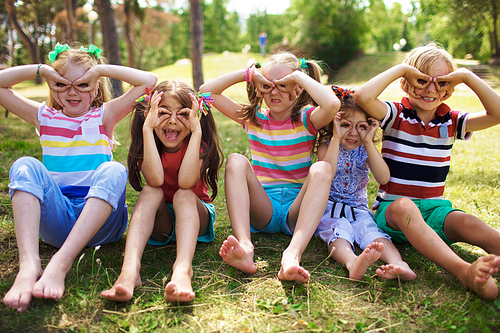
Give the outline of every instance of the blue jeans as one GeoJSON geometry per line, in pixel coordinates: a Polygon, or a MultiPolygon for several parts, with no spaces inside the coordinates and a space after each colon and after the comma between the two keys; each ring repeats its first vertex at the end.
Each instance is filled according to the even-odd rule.
{"type": "Polygon", "coordinates": [[[104,162],[96,169],[92,177],[90,188],[85,198],[69,198],[63,194],[55,181],[43,164],[38,160],[32,157],[22,157],[15,161],[10,170],[9,194],[11,199],[15,191],[23,191],[33,195],[39,199],[41,212],[39,233],[42,241],[56,247],[60,248],[66,239],[77,220],[88,198],[97,198],[105,201],[112,206],[113,210],[105,223],[86,246],[91,247],[117,241],[127,228],[128,218],[127,206],[125,202],[125,197],[127,177],[127,170],[123,165],[117,162],[104,162]]]}

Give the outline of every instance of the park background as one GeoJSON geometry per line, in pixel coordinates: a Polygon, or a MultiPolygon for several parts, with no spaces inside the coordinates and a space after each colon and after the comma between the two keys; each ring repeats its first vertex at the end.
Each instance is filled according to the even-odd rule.
{"type": "MultiPolygon", "coordinates": [[[[0,63],[4,67],[46,61],[46,54],[59,42],[78,41],[85,45],[91,42],[104,49],[109,62],[136,67],[156,73],[160,80],[178,79],[194,85],[227,72],[246,67],[249,62],[264,59],[258,52],[257,37],[259,30],[266,30],[269,40],[268,53],[284,49],[305,57],[321,60],[325,65],[324,83],[356,88],[378,73],[400,62],[409,49],[428,42],[436,42],[444,46],[457,58],[457,62],[474,70],[498,91],[500,69],[495,66],[498,50],[496,1],[426,0],[386,5],[382,0],[361,1],[291,0],[290,7],[277,14],[256,8],[244,15],[228,9],[229,0],[148,2],[96,0],[92,3],[76,0],[36,1],[7,1],[0,3],[0,63]],[[202,16],[192,20],[193,10],[198,4],[202,16]]],[[[248,276],[224,264],[218,255],[219,246],[231,231],[224,201],[224,181],[222,168],[219,184],[219,195],[214,203],[217,211],[216,239],[210,244],[199,244],[193,263],[195,300],[188,304],[168,304],[163,299],[163,286],[169,280],[176,246],[146,247],[141,273],[144,285],[136,290],[133,300],[123,305],[105,301],[98,294],[113,283],[120,271],[125,243],[125,236],[119,242],[96,248],[84,249],[66,279],[66,293],[61,301],[33,300],[29,310],[22,314],[0,306],[0,332],[7,332],[185,332],[278,332],[299,331],[324,332],[500,332],[500,300],[484,301],[465,289],[451,276],[407,246],[397,247],[419,277],[413,282],[383,281],[377,278],[372,267],[362,282],[349,281],[346,269],[328,259],[326,246],[318,239],[312,239],[301,261],[312,274],[311,281],[304,285],[280,282],[277,278],[281,254],[291,239],[284,235],[253,235],[258,273],[248,276]]],[[[499,161],[500,127],[475,133],[469,142],[455,143],[445,196],[458,208],[478,216],[494,227],[500,228],[499,161]]],[[[5,111],[6,117],[0,117],[0,295],[4,295],[12,284],[18,269],[18,257],[8,191],[8,170],[15,159],[25,155],[41,158],[41,149],[33,127],[5,111]]],[[[238,125],[214,111],[225,155],[236,152],[251,156],[246,135],[238,125]]],[[[482,110],[482,106],[471,90],[461,84],[448,102],[453,108],[473,112],[482,110]]],[[[115,152],[115,160],[125,164],[129,140],[129,117],[117,126],[116,135],[120,143],[115,152]]],[[[28,97],[41,101],[49,94],[46,84],[40,81],[23,83],[12,88],[28,97]]],[[[456,243],[452,248],[465,260],[472,261],[485,254],[480,248],[456,243]]],[[[381,96],[387,100],[398,100],[403,96],[396,81],[381,96]]],[[[226,91],[235,100],[246,101],[245,88],[242,83],[226,91]]],[[[57,249],[40,243],[42,265],[46,264],[57,249]]],[[[139,194],[128,186],[127,202],[131,211],[139,194]]],[[[372,179],[368,188],[370,201],[374,199],[377,187],[372,179]]],[[[115,94],[128,87],[115,82],[115,94]]]]}

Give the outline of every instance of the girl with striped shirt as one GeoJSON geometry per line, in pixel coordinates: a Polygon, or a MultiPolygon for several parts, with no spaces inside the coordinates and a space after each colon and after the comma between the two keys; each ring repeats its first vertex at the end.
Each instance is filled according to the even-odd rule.
{"type": "Polygon", "coordinates": [[[11,166],[10,175],[9,194],[11,199],[20,261],[18,274],[13,285],[3,300],[4,304],[21,312],[27,309],[32,297],[59,300],[63,295],[65,277],[76,257],[85,246],[95,246],[117,241],[126,229],[128,217],[125,201],[125,188],[127,180],[127,170],[122,164],[112,161],[113,133],[116,124],[132,110],[138,97],[156,85],[157,75],[131,68],[106,64],[100,50],[94,46],[77,48],[59,44],[49,55],[50,65],[41,64],[18,66],[0,71],[0,103],[7,109],[35,127],[39,135],[42,148],[43,163],[32,157],[21,157],[11,166]],[[24,97],[9,88],[19,83],[38,77],[45,78],[50,90],[50,97],[47,103],[41,103],[24,97]],[[53,256],[43,271],[38,251],[38,237],[45,242],[59,249],[53,256]],[[128,82],[132,87],[126,94],[111,100],[109,77],[128,82]]]}
{"type": "Polygon", "coordinates": [[[325,209],[330,185],[333,175],[331,166],[325,161],[312,164],[311,152],[318,129],[331,122],[340,105],[339,100],[331,90],[320,83],[321,68],[314,62],[296,58],[293,54],[285,52],[271,56],[261,65],[257,63],[248,68],[223,75],[201,86],[199,91],[212,93],[215,108],[242,126],[247,134],[250,142],[252,162],[244,155],[235,153],[228,157],[225,170],[225,190],[228,213],[234,234],[225,239],[219,253],[226,263],[248,274],[256,273],[256,266],[253,259],[254,249],[251,239],[251,232],[275,233],[280,232],[292,236],[291,242],[283,254],[278,277],[282,280],[308,282],[310,273],[300,265],[301,256],[314,232],[325,209]],[[241,105],[222,93],[231,86],[246,81],[250,105],[241,105]],[[268,106],[267,110],[262,107],[263,101],[268,106]]]}

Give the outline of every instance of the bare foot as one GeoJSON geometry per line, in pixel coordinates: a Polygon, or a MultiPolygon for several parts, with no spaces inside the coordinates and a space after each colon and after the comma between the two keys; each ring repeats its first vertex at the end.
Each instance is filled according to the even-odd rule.
{"type": "Polygon", "coordinates": [[[164,297],[167,302],[188,302],[194,300],[195,294],[192,289],[191,280],[192,274],[192,270],[187,271],[183,269],[174,269],[171,281],[166,285],[165,290],[164,297]]]}
{"type": "Polygon", "coordinates": [[[121,274],[115,282],[111,289],[102,291],[101,296],[111,301],[123,302],[127,302],[132,299],[135,288],[142,286],[142,282],[139,273],[135,270],[122,270],[121,274]]]}
{"type": "Polygon", "coordinates": [[[300,260],[298,256],[294,254],[287,250],[286,249],[283,253],[280,270],[278,274],[278,279],[286,281],[294,281],[298,282],[305,283],[310,279],[310,274],[307,270],[300,266],[300,260]]]}
{"type": "Polygon", "coordinates": [[[57,300],[61,299],[63,295],[65,288],[64,283],[67,271],[67,268],[65,267],[56,260],[55,261],[54,256],[46,267],[40,279],[35,283],[33,288],[32,295],[37,298],[43,298],[57,300]]]}
{"type": "Polygon", "coordinates": [[[349,278],[357,280],[361,280],[366,272],[366,271],[373,263],[379,259],[384,249],[384,244],[379,242],[373,242],[368,245],[358,257],[346,265],[349,272],[349,278]]]}
{"type": "Polygon", "coordinates": [[[491,275],[499,271],[500,257],[490,253],[489,255],[479,258],[468,267],[465,278],[462,284],[477,294],[481,299],[492,300],[496,298],[498,294],[498,288],[495,281],[491,275]]]}
{"type": "Polygon", "coordinates": [[[253,274],[257,271],[256,266],[253,260],[254,250],[253,246],[250,242],[249,244],[241,243],[231,234],[223,243],[220,249],[219,254],[221,256],[225,263],[247,274],[253,274]]]}
{"type": "Polygon", "coordinates": [[[36,264],[23,264],[22,268],[20,264],[20,268],[13,285],[4,297],[3,302],[6,306],[14,309],[19,312],[23,312],[28,308],[31,298],[34,285],[42,273],[42,269],[40,263],[36,264]]]}
{"type": "Polygon", "coordinates": [[[416,274],[412,271],[406,262],[400,262],[398,263],[383,265],[376,270],[376,274],[380,277],[386,279],[390,279],[399,278],[400,280],[409,281],[416,279],[416,274]]]}

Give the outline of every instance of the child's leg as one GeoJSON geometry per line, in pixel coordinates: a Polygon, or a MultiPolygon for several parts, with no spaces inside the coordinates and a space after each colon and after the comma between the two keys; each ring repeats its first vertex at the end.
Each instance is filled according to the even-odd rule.
{"type": "Polygon", "coordinates": [[[349,278],[357,280],[361,280],[369,266],[379,259],[384,249],[384,244],[381,242],[374,242],[368,245],[358,257],[353,251],[351,243],[342,238],[337,238],[334,242],[330,243],[329,250],[333,259],[347,268],[349,272],[349,278]]]}
{"type": "Polygon", "coordinates": [[[164,203],[164,195],[161,188],[156,188],[146,185],[140,193],[132,214],[127,236],[126,242],[124,259],[120,275],[111,288],[102,292],[101,296],[113,301],[128,302],[133,296],[134,289],[142,285],[140,274],[141,261],[142,255],[148,240],[152,233],[155,222],[161,223],[165,223],[165,214],[171,215],[164,203]],[[163,206],[164,214],[160,212],[159,206],[163,206]]]}
{"type": "Polygon", "coordinates": [[[193,274],[192,263],[197,243],[197,237],[203,235],[207,232],[209,220],[209,214],[206,208],[193,191],[180,189],[174,194],[173,202],[176,218],[175,224],[176,246],[176,259],[174,263],[171,281],[166,285],[164,297],[168,302],[183,302],[192,301],[195,296],[192,287],[191,281],[193,274]]]}
{"type": "Polygon", "coordinates": [[[305,282],[309,280],[310,276],[309,272],[300,266],[301,256],[315,231],[325,210],[328,199],[331,182],[333,178],[332,166],[325,162],[316,162],[310,167],[308,175],[304,184],[299,194],[291,206],[289,212],[289,216],[290,227],[293,231],[292,239],[288,247],[283,253],[280,271],[277,277],[282,280],[305,282]]]}
{"type": "Polygon", "coordinates": [[[15,309],[19,312],[26,310],[30,302],[34,284],[41,275],[42,271],[39,255],[38,241],[39,237],[40,209],[40,202],[38,198],[29,193],[21,191],[16,191],[12,197],[12,206],[14,217],[15,229],[19,255],[19,271],[13,285],[3,299],[5,305],[15,309]]]}
{"type": "Polygon", "coordinates": [[[388,264],[387,265],[383,265],[375,271],[379,277],[386,279],[392,279],[397,278],[408,281],[416,279],[416,274],[412,271],[408,264],[402,260],[400,253],[391,241],[385,238],[379,238],[374,241],[384,244],[384,251],[382,252],[381,259],[388,264]]]}
{"type": "Polygon", "coordinates": [[[61,247],[53,256],[46,267],[40,279],[34,286],[32,296],[39,298],[48,298],[56,300],[60,299],[64,292],[64,281],[66,275],[80,251],[87,245],[91,244],[92,246],[116,240],[120,237],[126,226],[127,215],[125,209],[125,190],[127,178],[127,172],[124,166],[116,162],[104,162],[94,172],[84,206],[76,221],[61,247]]]}
{"type": "Polygon", "coordinates": [[[490,226],[482,220],[475,216],[459,211],[452,211],[446,217],[443,230],[448,239],[454,242],[463,242],[480,247],[488,253],[491,253],[500,256],[500,231],[490,226]]]}
{"type": "Polygon", "coordinates": [[[245,156],[238,154],[231,154],[227,159],[225,171],[225,189],[227,209],[234,235],[230,235],[221,246],[219,254],[227,264],[236,268],[247,274],[252,274],[256,272],[256,267],[253,260],[254,248],[251,240],[250,223],[258,229],[263,229],[269,224],[273,212],[272,203],[254,173],[250,163],[245,156]]]}
{"type": "Polygon", "coordinates": [[[417,206],[409,198],[402,198],[396,200],[388,206],[385,216],[388,224],[392,228],[396,230],[401,230],[414,248],[426,257],[453,275],[465,286],[473,291],[480,297],[486,299],[492,299],[496,298],[498,291],[495,281],[491,278],[491,274],[498,270],[500,263],[500,257],[493,255],[482,257],[472,264],[470,264],[461,259],[441,238],[437,233],[428,226],[423,219],[417,206]]]}

